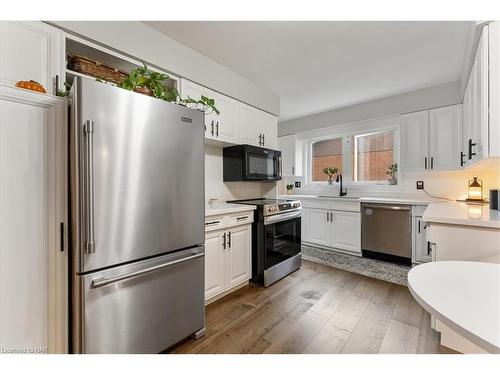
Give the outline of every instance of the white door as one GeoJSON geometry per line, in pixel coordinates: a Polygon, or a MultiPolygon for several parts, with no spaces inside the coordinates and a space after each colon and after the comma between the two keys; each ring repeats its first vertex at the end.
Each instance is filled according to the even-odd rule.
{"type": "Polygon", "coordinates": [[[232,228],[226,231],[227,235],[226,268],[226,273],[227,277],[226,282],[226,288],[228,289],[248,280],[251,276],[251,226],[249,225],[232,228]]]}
{"type": "Polygon", "coordinates": [[[422,217],[414,217],[414,224],[413,228],[414,236],[414,247],[415,251],[414,260],[417,263],[430,262],[432,257],[428,250],[427,237],[426,231],[427,233],[426,224],[422,221],[422,217]]]}
{"type": "Polygon", "coordinates": [[[334,248],[346,250],[358,253],[361,253],[361,249],[360,245],[361,239],[361,217],[360,213],[356,212],[332,211],[331,234],[331,243],[334,248]]]}
{"type": "MultiPolygon", "coordinates": [[[[463,166],[467,165],[471,162],[468,157],[468,144],[470,138],[472,141],[473,116],[474,114],[472,104],[472,91],[473,83],[471,79],[469,79],[466,86],[462,108],[462,132],[461,159],[463,166]]],[[[473,64],[473,70],[475,69],[473,64]]]]}
{"type": "Polygon", "coordinates": [[[295,135],[289,135],[287,136],[283,136],[278,138],[278,148],[282,154],[282,172],[284,177],[289,176],[296,176],[295,163],[295,146],[296,148],[295,139],[295,135]]]}
{"type": "MultiPolygon", "coordinates": [[[[188,98],[199,100],[202,95],[210,97],[213,96],[211,90],[187,80],[183,79],[181,81],[181,94],[182,98],[188,98]]],[[[205,139],[216,139],[216,113],[207,111],[205,114],[205,121],[204,125],[205,131],[205,139]]]]}
{"type": "Polygon", "coordinates": [[[304,216],[303,214],[304,222],[302,223],[305,227],[305,235],[304,241],[314,244],[327,246],[331,246],[330,239],[331,226],[330,225],[330,211],[328,210],[312,208],[304,208],[304,216]]]}
{"type": "Polygon", "coordinates": [[[238,108],[238,122],[241,128],[240,139],[240,144],[248,144],[258,146],[262,146],[262,135],[261,128],[259,125],[259,111],[256,109],[245,104],[239,103],[238,108]]]}
{"type": "Polygon", "coordinates": [[[222,242],[222,237],[224,232],[217,232],[210,232],[205,234],[205,300],[210,298],[224,291],[226,282],[225,250],[223,249],[222,242]]]}
{"type": "Polygon", "coordinates": [[[268,148],[272,149],[276,149],[278,145],[277,144],[277,120],[276,116],[274,116],[263,111],[259,111],[260,113],[260,121],[259,123],[263,137],[262,140],[262,146],[268,148]]]}
{"type": "Polygon", "coordinates": [[[401,156],[402,170],[409,171],[421,171],[429,168],[428,151],[428,111],[421,111],[400,116],[401,136],[401,156]]]}
{"type": "Polygon", "coordinates": [[[5,84],[12,85],[21,80],[26,81],[33,80],[39,83],[51,94],[55,94],[55,76],[59,75],[60,89],[64,80],[62,74],[64,67],[63,39],[61,30],[41,22],[0,22],[0,81],[5,84]]]}
{"type": "Polygon", "coordinates": [[[461,119],[462,111],[462,105],[459,104],[430,110],[429,115],[429,153],[430,161],[429,166],[430,170],[445,170],[460,169],[460,155],[462,139],[461,134],[462,123],[461,119]]]}
{"type": "Polygon", "coordinates": [[[63,100],[14,88],[0,87],[0,287],[0,349],[20,349],[25,348],[54,353],[63,353],[67,351],[67,251],[64,240],[67,227],[66,215],[65,136],[65,104],[63,100]]]}
{"type": "Polygon", "coordinates": [[[215,105],[221,114],[213,114],[215,121],[215,139],[230,143],[238,143],[239,138],[237,118],[236,117],[237,102],[234,100],[223,95],[214,93],[215,105]]]}

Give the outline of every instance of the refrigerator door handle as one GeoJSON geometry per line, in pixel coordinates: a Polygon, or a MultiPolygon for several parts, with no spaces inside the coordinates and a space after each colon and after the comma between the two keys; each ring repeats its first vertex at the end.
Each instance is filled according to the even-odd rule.
{"type": "Polygon", "coordinates": [[[198,258],[204,256],[204,253],[200,253],[194,255],[162,264],[150,267],[145,269],[114,277],[110,278],[100,278],[92,280],[90,287],[94,289],[106,286],[110,284],[125,280],[131,278],[136,277],[155,271],[174,265],[181,263],[198,258]]]}
{"type": "Polygon", "coordinates": [[[95,253],[94,223],[94,203],[93,180],[93,144],[94,122],[90,120],[86,120],[84,127],[84,132],[86,136],[85,169],[85,173],[86,213],[85,213],[87,221],[86,229],[87,233],[86,240],[86,247],[85,249],[87,254],[91,254],[95,253]]]}

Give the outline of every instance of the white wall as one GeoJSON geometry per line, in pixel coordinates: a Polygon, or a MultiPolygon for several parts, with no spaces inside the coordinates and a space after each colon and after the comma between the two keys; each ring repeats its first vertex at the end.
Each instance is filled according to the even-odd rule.
{"type": "Polygon", "coordinates": [[[450,83],[388,97],[317,114],[281,122],[278,125],[278,135],[281,136],[331,126],[346,124],[361,121],[380,118],[437,107],[460,103],[462,102],[459,81],[450,83]]]}
{"type": "Polygon", "coordinates": [[[208,144],[205,144],[205,193],[206,203],[210,199],[217,199],[222,202],[228,200],[265,197],[274,197],[276,193],[276,183],[246,182],[223,182],[223,170],[222,147],[208,144]]]}
{"type": "Polygon", "coordinates": [[[176,75],[183,77],[251,105],[279,116],[279,97],[270,91],[237,74],[225,67],[141,22],[131,21],[124,22],[112,21],[59,21],[52,24],[125,53],[166,70],[176,75]]]}

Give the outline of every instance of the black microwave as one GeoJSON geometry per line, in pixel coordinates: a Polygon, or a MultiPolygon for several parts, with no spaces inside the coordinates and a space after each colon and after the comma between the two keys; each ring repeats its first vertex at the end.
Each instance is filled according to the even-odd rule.
{"type": "Polygon", "coordinates": [[[223,181],[276,181],[281,180],[282,170],[281,151],[269,149],[248,145],[238,145],[223,148],[223,181]]]}

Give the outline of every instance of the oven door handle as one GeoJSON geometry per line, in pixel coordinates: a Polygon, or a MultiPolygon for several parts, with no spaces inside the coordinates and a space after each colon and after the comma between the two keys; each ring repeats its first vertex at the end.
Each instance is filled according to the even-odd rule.
{"type": "Polygon", "coordinates": [[[264,225],[267,225],[275,223],[280,222],[294,218],[297,218],[301,216],[301,211],[300,209],[295,211],[286,213],[280,214],[264,217],[264,225]]]}

